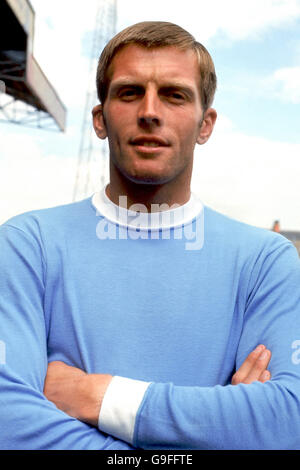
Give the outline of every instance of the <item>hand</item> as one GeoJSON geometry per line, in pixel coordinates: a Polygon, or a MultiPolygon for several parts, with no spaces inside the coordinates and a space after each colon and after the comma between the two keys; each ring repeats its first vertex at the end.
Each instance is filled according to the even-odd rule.
{"type": "Polygon", "coordinates": [[[106,374],[88,374],[81,370],[75,367],[69,366],[63,362],[59,361],[55,361],[48,364],[48,368],[44,386],[44,393],[47,399],[55,404],[61,410],[73,417],[97,427],[99,414],[105,392],[113,376],[106,374]]]}
{"type": "Polygon", "coordinates": [[[233,376],[231,383],[232,385],[236,385],[240,383],[249,384],[255,381],[259,381],[263,383],[267,381],[271,378],[271,374],[267,369],[267,367],[271,358],[271,352],[263,345],[259,345],[255,350],[251,352],[243,363],[233,376]]]}

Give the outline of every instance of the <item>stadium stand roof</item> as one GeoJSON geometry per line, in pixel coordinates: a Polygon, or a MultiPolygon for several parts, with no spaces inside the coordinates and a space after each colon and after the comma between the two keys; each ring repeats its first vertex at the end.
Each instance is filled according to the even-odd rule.
{"type": "Polygon", "coordinates": [[[55,90],[48,80],[33,56],[34,24],[35,14],[29,0],[0,0],[0,69],[1,91],[0,111],[2,119],[19,124],[50,129],[65,130],[66,116],[66,109],[55,90]],[[24,104],[21,108],[18,103],[24,104]]]}

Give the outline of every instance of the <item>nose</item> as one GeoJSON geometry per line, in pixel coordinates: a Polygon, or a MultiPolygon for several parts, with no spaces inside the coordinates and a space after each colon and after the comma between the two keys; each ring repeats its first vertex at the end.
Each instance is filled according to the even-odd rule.
{"type": "Polygon", "coordinates": [[[138,122],[141,127],[147,127],[160,126],[162,123],[161,104],[159,98],[155,89],[150,89],[145,91],[145,93],[141,101],[138,113],[138,122]]]}

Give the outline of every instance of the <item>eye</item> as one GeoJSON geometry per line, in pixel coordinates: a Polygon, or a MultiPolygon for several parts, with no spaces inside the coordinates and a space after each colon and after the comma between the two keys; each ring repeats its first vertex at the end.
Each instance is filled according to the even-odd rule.
{"type": "Polygon", "coordinates": [[[177,90],[171,89],[169,89],[165,91],[165,96],[172,102],[176,103],[180,103],[184,102],[186,98],[184,94],[184,93],[181,92],[177,90]]]}
{"type": "Polygon", "coordinates": [[[119,98],[120,98],[125,101],[130,101],[136,98],[140,93],[138,89],[134,88],[124,88],[120,90],[118,94],[119,98]]]}
{"type": "Polygon", "coordinates": [[[184,96],[181,94],[177,92],[173,92],[172,94],[171,92],[171,97],[175,99],[184,99],[184,96]]]}

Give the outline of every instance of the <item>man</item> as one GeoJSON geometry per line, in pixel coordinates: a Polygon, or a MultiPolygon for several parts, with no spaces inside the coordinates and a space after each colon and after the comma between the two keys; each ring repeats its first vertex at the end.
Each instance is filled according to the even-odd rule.
{"type": "Polygon", "coordinates": [[[6,253],[1,262],[1,338],[7,345],[7,363],[2,367],[0,379],[1,420],[6,423],[6,435],[0,437],[1,448],[130,449],[135,447],[148,448],[192,449],[299,448],[299,391],[300,377],[297,354],[300,305],[300,265],[294,246],[279,235],[234,221],[204,206],[190,191],[194,145],[206,143],[213,130],[217,112],[211,107],[216,81],[210,54],[185,31],[170,23],[148,22],[138,24],[119,33],[106,47],[100,59],[98,71],[98,91],[101,104],[93,109],[94,129],[101,140],[108,137],[110,149],[110,183],[101,193],[78,203],[15,217],[1,227],[1,253],[6,253]]]}

